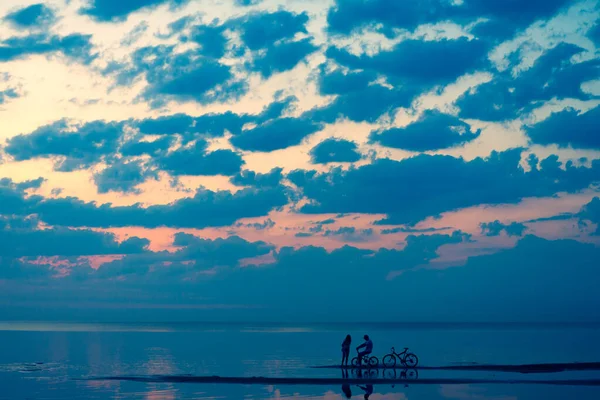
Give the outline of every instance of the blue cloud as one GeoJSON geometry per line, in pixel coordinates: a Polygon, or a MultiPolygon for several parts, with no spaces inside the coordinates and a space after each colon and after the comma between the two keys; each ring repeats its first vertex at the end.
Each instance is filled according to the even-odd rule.
{"type": "Polygon", "coordinates": [[[25,220],[17,218],[8,218],[0,216],[0,241],[3,245],[3,257],[16,257],[61,256],[74,256],[131,254],[145,252],[149,242],[145,239],[140,239],[136,237],[132,237],[121,243],[117,242],[114,234],[82,229],[75,230],[66,228],[57,228],[37,229],[37,220],[25,220]]]}
{"type": "Polygon", "coordinates": [[[504,224],[497,220],[496,221],[485,223],[480,223],[481,231],[487,236],[499,236],[503,231],[509,236],[522,236],[527,229],[527,228],[523,223],[513,222],[509,224],[504,224]]]}
{"type": "Polygon", "coordinates": [[[274,102],[270,104],[260,113],[256,115],[242,114],[237,114],[230,111],[222,113],[209,113],[195,117],[185,114],[176,114],[154,118],[136,121],[132,124],[139,129],[141,134],[154,135],[173,135],[177,134],[181,135],[185,142],[200,136],[222,137],[226,131],[234,135],[240,134],[244,125],[251,122],[262,124],[267,121],[278,118],[287,110],[291,108],[292,104],[297,100],[295,96],[291,96],[274,102]]]}
{"type": "Polygon", "coordinates": [[[392,85],[400,84],[408,86],[415,86],[423,90],[439,85],[444,85],[452,82],[467,72],[472,72],[486,65],[486,44],[482,41],[461,38],[454,40],[443,39],[438,41],[404,40],[388,51],[383,51],[371,56],[364,55],[356,56],[342,49],[330,48],[326,51],[326,55],[340,64],[353,69],[363,69],[387,76],[392,85]]]}
{"type": "Polygon", "coordinates": [[[0,62],[6,62],[25,58],[31,55],[36,55],[60,53],[69,58],[87,64],[94,60],[97,55],[91,54],[92,46],[90,41],[91,35],[72,34],[64,37],[56,36],[52,36],[45,34],[36,34],[20,37],[11,37],[0,42],[0,62]]]}
{"type": "Polygon", "coordinates": [[[41,157],[45,158],[58,156],[59,160],[55,164],[55,169],[61,171],[71,171],[88,167],[98,162],[105,156],[116,152],[118,141],[122,134],[123,123],[99,121],[90,122],[82,125],[76,125],[74,130],[64,119],[52,124],[40,127],[28,135],[18,135],[8,140],[5,152],[10,155],[17,161],[23,161],[41,157]]]}
{"type": "Polygon", "coordinates": [[[209,26],[198,25],[193,28],[190,35],[190,39],[200,45],[202,49],[202,54],[209,57],[218,58],[216,59],[223,57],[225,53],[228,40],[224,35],[225,30],[224,26],[213,25],[209,26]]]}
{"type": "Polygon", "coordinates": [[[551,196],[558,192],[577,192],[600,180],[600,161],[593,160],[591,167],[576,167],[571,163],[562,166],[556,156],[551,156],[539,162],[535,157],[529,159],[531,171],[525,171],[521,165],[521,149],[498,153],[494,152],[487,158],[477,158],[471,161],[453,157],[421,155],[399,161],[380,159],[368,165],[352,168],[346,171],[336,168],[324,173],[302,170],[293,171],[287,176],[310,201],[299,210],[305,213],[384,213],[389,217],[381,223],[414,224],[428,217],[433,217],[442,213],[482,204],[515,203],[526,197],[538,197],[551,196]]]}
{"type": "Polygon", "coordinates": [[[5,104],[8,100],[13,99],[20,97],[19,93],[13,88],[10,88],[3,91],[0,91],[0,105],[5,104]]]}
{"type": "Polygon", "coordinates": [[[394,228],[385,229],[381,230],[381,234],[388,235],[386,234],[405,233],[431,233],[435,232],[453,229],[451,227],[435,228],[423,228],[421,229],[405,227],[398,227],[394,228]]]}
{"type": "Polygon", "coordinates": [[[300,232],[299,232],[294,235],[294,236],[298,238],[302,238],[311,237],[314,235],[312,233],[300,232]]]}
{"type": "Polygon", "coordinates": [[[156,171],[151,170],[140,161],[131,161],[127,162],[120,160],[114,162],[106,168],[98,173],[94,174],[94,181],[97,186],[99,193],[115,192],[132,193],[139,193],[137,186],[145,182],[148,178],[153,177],[157,178],[156,171]]]}
{"type": "Polygon", "coordinates": [[[235,146],[243,150],[269,152],[300,144],[303,139],[309,135],[316,132],[321,128],[320,124],[314,122],[307,118],[294,118],[288,117],[274,120],[267,122],[252,129],[245,130],[240,134],[235,136],[231,139],[231,143],[235,146]]]}
{"type": "Polygon", "coordinates": [[[415,1],[373,0],[368,2],[353,0],[336,0],[334,5],[329,11],[327,16],[328,28],[332,33],[349,34],[362,27],[382,24],[381,32],[389,36],[393,36],[392,28],[414,29],[421,24],[435,22],[447,17],[454,8],[450,2],[437,0],[415,1]]]}
{"type": "Polygon", "coordinates": [[[310,150],[311,159],[313,163],[322,164],[333,162],[355,162],[361,159],[361,154],[358,152],[356,143],[342,139],[330,138],[321,142],[310,150]]]}
{"type": "Polygon", "coordinates": [[[514,119],[523,113],[529,112],[542,101],[570,98],[588,100],[592,98],[591,94],[583,92],[581,88],[582,83],[595,79],[600,76],[600,60],[596,59],[575,64],[568,61],[575,55],[580,53],[584,50],[574,45],[563,43],[548,51],[536,60],[535,64],[529,69],[520,73],[516,78],[512,74],[510,68],[489,82],[483,84],[459,97],[456,103],[460,110],[460,118],[478,119],[489,121],[502,121],[514,119]]]}
{"type": "Polygon", "coordinates": [[[588,33],[589,38],[594,42],[597,47],[600,47],[600,23],[596,23],[596,24],[588,33]]]}
{"type": "Polygon", "coordinates": [[[262,2],[262,0],[235,0],[235,4],[239,6],[249,6],[256,5],[262,2]]]}
{"type": "Polygon", "coordinates": [[[408,107],[418,92],[417,88],[404,86],[389,88],[373,82],[377,79],[377,74],[363,71],[357,72],[349,72],[345,74],[340,71],[326,72],[324,66],[321,66],[318,82],[320,94],[325,95],[337,95],[336,99],[328,105],[309,111],[305,115],[317,121],[332,123],[339,118],[347,118],[353,121],[362,122],[374,122],[383,114],[389,112],[398,107],[408,107]]]}
{"type": "Polygon", "coordinates": [[[188,1],[186,0],[129,0],[125,1],[115,0],[88,0],[88,5],[79,10],[81,13],[89,16],[98,21],[107,22],[123,21],[132,13],[145,8],[153,8],[163,4],[167,4],[173,7],[180,5],[188,1]]]}
{"type": "Polygon", "coordinates": [[[14,187],[18,190],[39,189],[44,182],[46,181],[44,178],[40,177],[38,178],[18,183],[16,183],[14,187]]]}
{"type": "Polygon", "coordinates": [[[535,0],[529,1],[525,4],[516,1],[508,2],[501,0],[466,0],[463,4],[455,3],[445,0],[433,0],[400,2],[392,0],[372,0],[367,2],[354,0],[336,0],[335,4],[329,11],[327,16],[328,28],[332,33],[349,34],[355,30],[367,26],[375,28],[389,37],[395,36],[394,28],[413,30],[421,24],[434,23],[451,20],[464,24],[474,21],[478,18],[490,19],[496,26],[505,25],[504,30],[495,32],[503,34],[496,39],[506,39],[517,30],[525,28],[534,21],[552,16],[567,4],[570,0],[535,0]]]}
{"type": "Polygon", "coordinates": [[[232,175],[239,172],[244,162],[239,154],[230,150],[221,149],[210,152],[207,149],[208,143],[199,139],[194,145],[188,148],[181,148],[161,157],[156,160],[156,164],[159,168],[168,172],[173,175],[232,175]]]}
{"type": "Polygon", "coordinates": [[[9,14],[4,17],[4,20],[8,21],[18,28],[43,28],[53,24],[56,18],[53,10],[41,3],[35,4],[20,9],[9,14]]]}
{"type": "Polygon", "coordinates": [[[392,128],[381,131],[373,131],[370,136],[370,141],[379,143],[384,146],[402,149],[417,152],[430,151],[444,149],[463,145],[477,138],[480,134],[480,130],[472,131],[470,125],[453,116],[433,110],[427,110],[421,115],[417,121],[403,128],[392,128]]]}
{"type": "Polygon", "coordinates": [[[369,240],[373,235],[373,228],[363,229],[357,229],[354,227],[341,227],[335,230],[325,230],[323,234],[324,237],[334,237],[345,242],[365,242],[369,240]]]}
{"type": "Polygon", "coordinates": [[[597,228],[594,235],[600,235],[600,197],[596,197],[582,208],[578,215],[582,220],[586,220],[590,221],[595,224],[597,224],[597,228]]]}
{"type": "Polygon", "coordinates": [[[247,84],[234,78],[231,68],[210,57],[203,56],[202,49],[193,49],[182,53],[174,54],[174,46],[159,45],[140,48],[133,53],[130,64],[118,65],[112,65],[103,72],[107,75],[114,75],[117,85],[132,85],[144,76],[148,84],[141,96],[153,106],[158,107],[170,100],[185,101],[194,101],[202,103],[231,100],[245,94],[247,84]]]}
{"type": "Polygon", "coordinates": [[[140,141],[140,137],[135,138],[122,144],[119,150],[120,154],[125,157],[136,157],[144,155],[157,156],[166,153],[169,148],[174,144],[174,137],[169,136],[165,136],[151,142],[147,141],[140,141]]]}
{"type": "Polygon", "coordinates": [[[236,20],[230,22],[231,26],[238,29],[241,33],[241,38],[245,45],[253,51],[271,47],[275,42],[285,39],[291,39],[298,33],[307,33],[305,25],[309,19],[307,13],[296,14],[286,11],[281,10],[271,13],[256,13],[242,19],[236,20]]]}
{"type": "Polygon", "coordinates": [[[286,71],[292,69],[307,56],[317,50],[317,47],[312,44],[310,39],[304,39],[299,41],[274,44],[265,51],[262,55],[255,57],[252,65],[252,69],[260,72],[263,77],[267,78],[274,74],[286,71]]]}
{"type": "Polygon", "coordinates": [[[212,191],[202,188],[198,189],[193,197],[182,199],[167,205],[156,205],[144,207],[138,204],[130,206],[114,206],[110,204],[98,205],[94,202],[84,202],[75,198],[45,199],[40,197],[26,198],[24,194],[13,189],[0,187],[0,213],[9,213],[23,215],[37,214],[42,221],[53,226],[88,227],[96,227],[101,228],[138,226],[152,228],[161,227],[202,228],[212,226],[229,226],[239,219],[265,216],[271,211],[288,204],[287,189],[281,186],[262,188],[246,188],[233,193],[226,191],[212,191]]]}
{"type": "Polygon", "coordinates": [[[283,168],[274,168],[267,173],[257,173],[254,171],[244,170],[235,175],[230,178],[231,183],[237,186],[269,187],[275,187],[279,185],[283,177],[282,172],[283,168]]]}
{"type": "Polygon", "coordinates": [[[586,112],[580,113],[573,109],[568,109],[558,112],[553,113],[546,119],[532,126],[526,126],[525,130],[532,143],[543,145],[556,144],[560,147],[569,147],[600,150],[600,105],[586,112]]]}

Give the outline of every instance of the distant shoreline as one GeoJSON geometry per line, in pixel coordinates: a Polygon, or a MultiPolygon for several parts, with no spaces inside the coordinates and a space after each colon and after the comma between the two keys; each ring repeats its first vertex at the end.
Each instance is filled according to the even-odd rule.
{"type": "Polygon", "coordinates": [[[410,384],[429,385],[454,384],[458,385],[469,384],[526,384],[572,386],[600,386],[600,379],[560,380],[529,380],[501,379],[497,380],[489,379],[408,379],[375,379],[351,378],[347,379],[341,378],[280,378],[258,377],[231,377],[209,376],[164,376],[117,376],[84,378],[75,380],[96,381],[128,381],[146,383],[187,383],[206,384],[277,385],[332,385],[355,384],[410,384]]]}

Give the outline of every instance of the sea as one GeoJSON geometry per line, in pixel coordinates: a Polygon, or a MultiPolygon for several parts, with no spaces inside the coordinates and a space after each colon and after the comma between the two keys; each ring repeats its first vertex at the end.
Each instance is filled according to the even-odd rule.
{"type": "Polygon", "coordinates": [[[600,372],[593,370],[546,373],[531,373],[478,370],[457,370],[417,369],[402,376],[402,371],[372,371],[368,385],[352,379],[357,372],[333,368],[314,368],[340,364],[340,345],[347,333],[352,336],[352,350],[361,343],[363,335],[368,334],[374,343],[374,354],[381,360],[393,345],[398,351],[407,347],[419,357],[419,367],[580,363],[600,361],[600,324],[446,323],[287,323],[204,322],[104,323],[0,321],[0,399],[293,399],[409,399],[422,400],[445,399],[507,400],[520,399],[600,399],[600,372]],[[193,382],[190,377],[225,377],[233,380],[193,382]],[[377,381],[388,377],[394,373],[394,380],[377,381]],[[252,381],[253,376],[267,379],[252,381]]]}

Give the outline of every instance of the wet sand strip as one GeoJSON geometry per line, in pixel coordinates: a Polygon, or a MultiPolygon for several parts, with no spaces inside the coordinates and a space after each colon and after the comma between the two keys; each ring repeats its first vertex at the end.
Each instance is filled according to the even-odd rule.
{"type": "Polygon", "coordinates": [[[509,365],[477,365],[479,364],[444,366],[418,366],[414,368],[409,368],[399,365],[391,368],[380,365],[376,367],[362,367],[358,368],[350,366],[346,367],[337,365],[323,366],[314,366],[310,368],[337,369],[349,369],[347,370],[358,369],[366,370],[373,369],[396,369],[403,370],[407,369],[428,370],[473,371],[513,372],[520,373],[554,373],[570,371],[600,371],[600,362],[587,362],[585,363],[559,363],[537,364],[509,365]]]}
{"type": "Polygon", "coordinates": [[[421,379],[351,378],[347,379],[341,378],[280,378],[258,377],[231,377],[209,376],[169,375],[159,375],[155,376],[116,376],[83,378],[79,380],[94,381],[129,381],[147,383],[188,383],[207,384],[278,385],[331,385],[354,384],[409,384],[430,385],[453,384],[527,384],[573,386],[600,386],[600,379],[545,380],[485,379],[421,379]]]}

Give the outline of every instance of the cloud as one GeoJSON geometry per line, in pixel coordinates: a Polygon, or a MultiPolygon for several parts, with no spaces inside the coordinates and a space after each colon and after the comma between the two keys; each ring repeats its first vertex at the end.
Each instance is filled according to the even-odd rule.
{"type": "Polygon", "coordinates": [[[117,160],[99,173],[94,174],[94,182],[97,186],[99,193],[117,192],[128,193],[138,193],[141,191],[136,187],[144,182],[151,177],[158,178],[157,174],[146,166],[140,161],[129,161],[117,160]]]}
{"type": "Polygon", "coordinates": [[[32,55],[48,55],[56,53],[61,53],[66,57],[87,64],[91,63],[97,55],[91,54],[92,46],[90,41],[91,35],[72,34],[63,37],[45,34],[32,34],[27,36],[11,37],[0,42],[0,63],[27,58],[32,55]]]}
{"type": "Polygon", "coordinates": [[[180,248],[176,251],[171,253],[166,251],[128,256],[102,265],[95,274],[91,274],[87,279],[102,279],[118,277],[126,277],[130,280],[143,277],[151,281],[158,282],[162,279],[172,280],[193,277],[192,274],[216,267],[234,267],[239,265],[240,260],[265,255],[271,252],[273,247],[261,241],[255,242],[249,242],[237,236],[232,236],[225,239],[205,239],[188,234],[180,232],[175,234],[173,245],[180,248]]]}
{"type": "Polygon", "coordinates": [[[588,33],[588,37],[594,42],[597,47],[600,47],[600,23],[596,23],[596,24],[588,33]]]}
{"type": "Polygon", "coordinates": [[[204,56],[202,49],[191,49],[184,52],[175,52],[175,46],[158,45],[160,46],[149,46],[138,49],[133,53],[129,64],[114,64],[104,71],[105,75],[114,75],[117,84],[129,86],[144,78],[147,85],[140,96],[154,107],[162,106],[170,100],[183,101],[195,101],[201,103],[209,103],[217,101],[227,101],[238,97],[245,93],[246,85],[243,81],[235,79],[231,67],[224,64],[213,58],[204,56]]]}
{"type": "Polygon", "coordinates": [[[347,140],[335,138],[330,138],[323,141],[311,149],[310,152],[312,162],[316,164],[326,164],[332,162],[355,162],[361,159],[361,155],[358,151],[356,143],[347,140]]]}
{"type": "MultiPolygon", "coordinates": [[[[23,191],[30,189],[39,189],[41,186],[46,180],[45,178],[41,177],[35,179],[22,182],[14,184],[14,188],[18,190],[23,191]]],[[[10,185],[10,183],[7,179],[5,182],[9,185],[10,185]]]]}
{"type": "Polygon", "coordinates": [[[530,111],[541,102],[553,99],[573,99],[588,100],[592,98],[591,94],[584,92],[581,88],[582,83],[595,79],[600,76],[600,60],[594,59],[573,64],[570,60],[573,56],[581,53],[584,49],[571,44],[562,43],[546,52],[536,60],[532,67],[521,72],[517,76],[513,76],[511,67],[501,73],[488,83],[484,83],[460,96],[455,103],[460,110],[459,116],[463,118],[490,121],[502,121],[515,119],[522,114],[530,111]]]}
{"type": "Polygon", "coordinates": [[[527,229],[527,228],[523,223],[513,222],[507,225],[502,223],[498,220],[486,223],[481,223],[480,225],[482,232],[487,236],[499,236],[503,231],[509,236],[522,236],[527,229]]]}
{"type": "Polygon", "coordinates": [[[534,21],[552,16],[567,4],[570,0],[533,0],[524,5],[519,2],[508,3],[502,0],[469,0],[462,2],[455,2],[444,0],[428,0],[416,2],[399,2],[392,0],[374,0],[367,2],[352,0],[336,0],[335,4],[329,11],[327,16],[328,30],[335,33],[348,35],[358,29],[366,27],[374,28],[390,37],[396,36],[394,29],[402,29],[413,30],[420,25],[452,20],[465,25],[479,18],[484,18],[489,20],[496,26],[504,25],[504,30],[495,32],[501,36],[496,36],[497,40],[507,39],[517,30],[527,27],[534,21]]]}
{"type": "Polygon", "coordinates": [[[148,23],[145,20],[134,27],[120,42],[121,46],[131,46],[137,42],[147,31],[149,27],[148,23]]]}
{"type": "Polygon", "coordinates": [[[385,75],[392,85],[415,86],[423,90],[439,85],[449,84],[468,72],[472,72],[486,65],[486,44],[482,41],[460,38],[455,40],[442,39],[438,41],[406,40],[402,41],[390,50],[384,50],[372,56],[365,55],[357,56],[341,49],[330,47],[326,52],[326,56],[340,64],[355,70],[360,69],[385,75]]]}
{"type": "Polygon", "coordinates": [[[38,220],[33,219],[9,218],[0,216],[0,242],[3,246],[2,256],[8,258],[50,256],[61,256],[65,257],[76,256],[133,254],[145,252],[149,244],[148,240],[132,237],[120,243],[116,241],[114,234],[85,230],[62,228],[55,228],[37,229],[38,220]]]}
{"type": "Polygon", "coordinates": [[[14,26],[21,29],[44,28],[54,23],[56,19],[56,17],[53,10],[41,3],[28,6],[7,14],[4,18],[4,20],[9,22],[14,26]]]}
{"type": "Polygon", "coordinates": [[[351,227],[341,227],[335,230],[330,230],[328,229],[323,232],[323,237],[335,237],[345,242],[365,242],[371,239],[373,235],[373,228],[362,229],[358,229],[351,227]]]}
{"type": "Polygon", "coordinates": [[[273,169],[267,173],[256,173],[255,171],[243,170],[230,178],[231,183],[237,186],[269,187],[274,187],[278,186],[283,178],[282,173],[283,169],[278,167],[273,169]]]}
{"type": "Polygon", "coordinates": [[[190,36],[190,40],[199,44],[202,49],[202,53],[206,56],[218,59],[224,56],[228,40],[224,35],[225,27],[217,25],[198,25],[193,27],[190,36]]]}
{"type": "Polygon", "coordinates": [[[269,218],[260,223],[259,222],[253,223],[244,224],[242,223],[238,223],[234,226],[239,227],[243,227],[252,228],[258,230],[262,230],[269,229],[275,226],[277,224],[269,218]]]}
{"type": "Polygon", "coordinates": [[[227,191],[212,191],[202,188],[198,189],[193,197],[181,199],[169,204],[143,207],[139,204],[128,206],[114,206],[110,203],[99,205],[94,202],[85,202],[72,197],[54,199],[37,196],[27,197],[24,191],[18,188],[15,183],[9,180],[0,180],[0,215],[15,215],[20,216],[37,215],[41,221],[52,226],[87,227],[105,228],[137,226],[151,228],[161,227],[202,228],[213,226],[229,226],[239,219],[265,216],[271,211],[288,204],[287,189],[280,185],[274,187],[254,188],[245,188],[234,193],[227,191]]]}
{"type": "Polygon", "coordinates": [[[126,20],[128,15],[134,12],[147,8],[154,8],[163,4],[167,4],[173,7],[180,5],[186,2],[188,0],[130,0],[126,1],[112,0],[87,0],[87,6],[80,8],[80,13],[87,15],[96,20],[102,22],[114,22],[126,20]]]}
{"type": "Polygon", "coordinates": [[[408,107],[418,92],[416,88],[403,85],[390,88],[376,83],[377,76],[374,72],[356,71],[344,73],[339,70],[327,72],[322,64],[318,78],[318,84],[321,95],[338,95],[330,104],[305,113],[306,116],[318,121],[333,123],[339,118],[345,118],[358,122],[374,122],[383,114],[389,112],[398,107],[408,107]]]}
{"type": "Polygon", "coordinates": [[[262,55],[255,57],[252,66],[252,70],[259,71],[264,78],[268,78],[274,74],[293,69],[297,64],[310,54],[319,49],[311,43],[311,39],[307,38],[299,41],[283,43],[277,43],[268,48],[262,55]]]}
{"type": "Polygon", "coordinates": [[[254,128],[245,130],[240,134],[233,137],[230,141],[234,146],[243,150],[254,151],[269,152],[282,149],[300,144],[305,137],[321,129],[321,125],[312,121],[308,118],[301,118],[285,117],[267,122],[254,128]]]}
{"type": "Polygon", "coordinates": [[[367,2],[352,0],[336,0],[334,5],[329,11],[327,16],[328,28],[329,32],[348,35],[357,29],[368,26],[373,27],[380,26],[379,30],[389,36],[393,36],[393,28],[402,28],[412,30],[421,24],[435,22],[448,16],[454,8],[449,1],[430,0],[415,2],[400,2],[392,0],[375,0],[367,2]]]}
{"type": "Polygon", "coordinates": [[[125,157],[136,157],[144,155],[157,156],[166,153],[169,148],[175,143],[175,137],[165,136],[152,141],[141,141],[142,137],[136,137],[122,144],[119,149],[120,154],[125,157]]]}
{"type": "Polygon", "coordinates": [[[262,2],[262,0],[235,0],[235,4],[239,6],[249,6],[256,5],[262,2]]]}
{"type": "Polygon", "coordinates": [[[554,112],[546,119],[534,125],[525,127],[525,132],[533,144],[546,145],[555,144],[563,148],[569,147],[587,149],[593,149],[600,150],[600,133],[598,128],[600,125],[600,105],[588,111],[581,113],[571,108],[558,112],[554,112]]]}
{"type": "Polygon", "coordinates": [[[71,124],[63,119],[52,124],[43,126],[28,135],[18,135],[8,140],[5,152],[10,155],[17,161],[21,161],[39,158],[59,157],[54,166],[57,171],[71,171],[88,167],[98,162],[105,156],[113,153],[117,150],[118,141],[122,134],[123,124],[118,122],[95,121],[82,124],[71,124]]]}
{"type": "Polygon", "coordinates": [[[571,162],[562,167],[556,156],[551,156],[539,162],[533,155],[529,160],[531,171],[525,171],[521,165],[521,149],[516,149],[500,153],[494,152],[487,158],[477,158],[471,161],[442,155],[421,155],[399,161],[379,159],[368,165],[348,169],[334,168],[327,172],[300,170],[293,171],[287,176],[310,201],[299,210],[304,213],[354,213],[387,214],[388,218],[381,223],[414,224],[428,217],[435,217],[442,213],[484,204],[515,203],[526,197],[540,197],[551,196],[558,192],[577,192],[600,180],[600,162],[594,160],[590,167],[576,167],[571,162]]]}
{"type": "Polygon", "coordinates": [[[4,104],[11,99],[14,99],[20,97],[20,95],[16,90],[15,88],[8,88],[8,89],[1,91],[0,92],[0,105],[4,104]]]}
{"type": "Polygon", "coordinates": [[[583,220],[587,220],[593,223],[598,225],[596,232],[595,230],[595,235],[600,235],[600,197],[596,197],[582,208],[578,215],[583,220]]]}
{"type": "Polygon", "coordinates": [[[241,38],[247,47],[254,51],[271,47],[275,42],[286,39],[292,39],[297,33],[307,33],[305,25],[309,19],[307,13],[295,14],[287,11],[281,10],[271,13],[256,13],[244,18],[232,21],[233,26],[239,29],[241,34],[241,38]]]}
{"type": "Polygon", "coordinates": [[[157,167],[168,172],[172,175],[232,175],[239,172],[244,162],[239,154],[230,150],[225,149],[221,149],[210,152],[207,150],[208,144],[206,141],[198,140],[193,146],[179,149],[163,155],[155,160],[157,167]]]}
{"type": "Polygon", "coordinates": [[[370,141],[379,143],[384,146],[402,149],[417,152],[431,151],[449,148],[463,145],[479,137],[481,130],[473,132],[470,125],[451,115],[445,114],[435,110],[426,110],[417,121],[402,128],[392,128],[381,131],[373,131],[370,136],[370,141]]]}
{"type": "Polygon", "coordinates": [[[451,227],[435,228],[423,228],[421,229],[405,227],[398,227],[394,228],[385,229],[381,230],[381,234],[388,235],[386,234],[405,233],[431,233],[435,232],[453,229],[451,227]]]}

